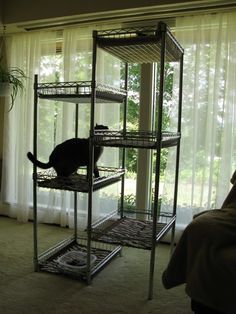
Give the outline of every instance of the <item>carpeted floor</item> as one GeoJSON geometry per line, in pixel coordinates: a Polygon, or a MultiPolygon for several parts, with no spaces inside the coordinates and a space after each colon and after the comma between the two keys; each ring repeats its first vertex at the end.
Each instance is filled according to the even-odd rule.
{"type": "MultiPolygon", "coordinates": [[[[31,223],[22,224],[13,219],[5,217],[0,217],[0,313],[9,314],[75,314],[120,314],[124,313],[147,314],[183,314],[192,313],[189,300],[184,291],[184,286],[165,291],[161,283],[161,275],[169,256],[169,246],[161,243],[157,248],[157,255],[155,269],[154,299],[147,301],[150,251],[124,247],[122,255],[117,257],[94,278],[92,284],[88,286],[83,282],[66,277],[42,272],[37,273],[33,271],[33,242],[32,238],[33,230],[31,223]]],[[[40,225],[39,229],[40,241],[43,250],[57,241],[70,235],[70,230],[56,226],[40,225]]]]}

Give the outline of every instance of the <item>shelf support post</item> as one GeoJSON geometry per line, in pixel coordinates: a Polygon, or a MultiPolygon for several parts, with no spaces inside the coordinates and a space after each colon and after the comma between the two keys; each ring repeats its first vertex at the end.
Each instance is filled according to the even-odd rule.
{"type": "MultiPolygon", "coordinates": [[[[37,227],[38,229],[37,208],[37,166],[33,164],[33,231],[34,251],[34,270],[37,271],[39,270],[38,261],[38,234],[37,227]]],[[[35,157],[36,159],[37,157],[37,135],[38,105],[38,97],[37,93],[38,85],[38,75],[34,75],[34,109],[33,118],[34,122],[33,139],[33,153],[35,157]]]]}
{"type": "Polygon", "coordinates": [[[159,85],[159,92],[158,111],[157,138],[156,161],[156,174],[155,181],[154,200],[153,217],[152,244],[150,260],[149,288],[149,292],[148,297],[149,300],[153,298],[154,272],[155,265],[156,243],[156,234],[157,230],[158,210],[159,194],[160,174],[161,152],[162,128],[163,101],[164,95],[165,68],[165,64],[166,42],[166,34],[165,30],[162,30],[161,35],[161,46],[160,65],[160,69],[159,78],[160,76],[159,85]]]}

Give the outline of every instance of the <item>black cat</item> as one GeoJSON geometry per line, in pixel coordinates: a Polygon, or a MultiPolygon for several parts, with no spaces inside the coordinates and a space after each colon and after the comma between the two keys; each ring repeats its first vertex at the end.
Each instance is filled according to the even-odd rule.
{"type": "MultiPolygon", "coordinates": [[[[79,167],[83,166],[87,166],[87,174],[88,176],[89,158],[89,138],[72,138],[56,146],[50,155],[48,163],[44,163],[37,160],[31,152],[27,152],[27,156],[32,163],[38,167],[43,169],[54,168],[58,176],[68,177],[69,176],[77,171],[79,167]]],[[[94,175],[96,178],[99,177],[99,172],[96,164],[101,155],[103,151],[103,147],[94,146],[94,175]]],[[[96,123],[95,129],[99,130],[108,129],[108,126],[98,125],[96,123]]]]}

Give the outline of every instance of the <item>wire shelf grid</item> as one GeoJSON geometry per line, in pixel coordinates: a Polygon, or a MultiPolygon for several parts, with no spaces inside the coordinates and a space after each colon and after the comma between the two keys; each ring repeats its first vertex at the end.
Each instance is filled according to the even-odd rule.
{"type": "MultiPolygon", "coordinates": [[[[79,98],[83,99],[87,98],[87,102],[91,102],[92,88],[92,81],[72,81],[70,82],[57,82],[41,83],[37,85],[37,93],[40,98],[46,98],[58,100],[63,99],[69,100],[70,99],[75,99],[79,98]]],[[[112,86],[106,84],[98,83],[96,86],[96,96],[101,100],[105,102],[109,101],[113,101],[122,102],[127,95],[127,91],[123,89],[112,86]]]]}
{"type": "MultiPolygon", "coordinates": [[[[36,179],[37,183],[39,187],[54,189],[73,191],[88,193],[89,189],[89,182],[87,176],[86,169],[81,168],[83,169],[79,169],[79,172],[68,177],[59,177],[53,169],[37,172],[36,179]]],[[[108,167],[99,167],[100,177],[94,178],[93,191],[97,190],[101,188],[120,181],[126,170],[120,168],[108,167]]]]}
{"type": "Polygon", "coordinates": [[[162,147],[166,147],[173,146],[177,144],[180,138],[180,132],[162,132],[160,138],[157,132],[153,131],[140,131],[110,130],[94,130],[94,144],[98,146],[130,147],[139,148],[150,148],[155,149],[160,141],[162,142],[162,147]]]}
{"type": "Polygon", "coordinates": [[[166,45],[166,49],[165,53],[167,61],[172,62],[179,61],[182,55],[183,49],[171,33],[167,25],[161,22],[156,25],[140,27],[136,27],[112,30],[98,31],[95,36],[99,47],[116,56],[126,62],[147,63],[160,62],[161,58],[162,44],[162,37],[163,31],[166,35],[165,39],[166,45]]]}

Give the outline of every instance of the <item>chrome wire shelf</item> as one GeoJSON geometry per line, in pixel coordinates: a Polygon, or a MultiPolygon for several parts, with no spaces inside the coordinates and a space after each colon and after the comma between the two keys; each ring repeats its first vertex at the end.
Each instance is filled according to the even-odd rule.
{"type": "MultiPolygon", "coordinates": [[[[110,217],[110,218],[101,222],[101,224],[97,224],[92,230],[92,239],[97,241],[101,241],[107,243],[119,244],[125,246],[129,246],[142,249],[151,249],[152,247],[153,221],[149,220],[143,220],[126,217],[122,218],[110,217]]],[[[176,218],[173,214],[167,213],[161,213],[158,217],[156,228],[156,241],[162,238],[170,229],[174,223],[176,218]]]]}
{"type": "MultiPolygon", "coordinates": [[[[58,263],[58,259],[68,253],[73,251],[78,253],[87,254],[87,239],[80,238],[78,239],[69,239],[58,244],[51,248],[45,253],[39,257],[39,269],[46,272],[63,275],[69,276],[78,279],[87,280],[87,264],[83,270],[81,269],[71,271],[71,269],[58,263]]],[[[106,244],[106,243],[91,241],[91,254],[97,258],[94,263],[90,265],[90,270],[91,276],[96,275],[104,266],[104,264],[108,262],[120,253],[123,247],[112,244],[106,244]]]]}
{"type": "MultiPolygon", "coordinates": [[[[88,193],[89,191],[89,181],[88,181],[85,169],[80,170],[80,173],[74,174],[68,177],[58,177],[53,169],[42,171],[38,172],[36,177],[37,183],[39,187],[54,189],[73,191],[88,193]]],[[[97,190],[112,184],[120,181],[125,172],[124,169],[108,167],[99,167],[100,178],[94,178],[93,191],[97,190]]]]}
{"type": "Polygon", "coordinates": [[[180,138],[180,133],[168,132],[162,132],[161,139],[158,139],[156,132],[152,131],[125,131],[99,130],[95,130],[94,135],[94,144],[98,146],[120,147],[141,148],[146,148],[153,149],[157,148],[157,144],[161,141],[161,147],[163,148],[178,145],[180,138]]]}
{"type": "MultiPolygon", "coordinates": [[[[39,98],[44,99],[48,99],[57,101],[61,101],[75,103],[91,103],[92,87],[91,81],[70,81],[72,82],[43,83],[37,84],[37,91],[39,98]]],[[[122,103],[127,93],[124,89],[119,89],[112,86],[107,85],[103,84],[96,84],[96,98],[97,102],[104,103],[113,103],[115,102],[122,103]]]]}
{"type": "Polygon", "coordinates": [[[171,62],[179,61],[183,53],[183,49],[171,33],[168,27],[165,23],[161,22],[155,25],[144,27],[136,27],[113,30],[98,31],[95,36],[99,47],[103,49],[122,60],[125,62],[144,63],[149,63],[158,62],[161,60],[162,42],[162,33],[166,33],[166,49],[165,53],[166,57],[166,61],[171,62]]]}

